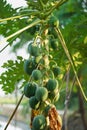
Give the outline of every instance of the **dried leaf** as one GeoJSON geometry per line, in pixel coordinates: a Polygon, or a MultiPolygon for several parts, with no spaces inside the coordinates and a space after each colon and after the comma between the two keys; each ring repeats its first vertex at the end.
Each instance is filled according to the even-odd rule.
{"type": "Polygon", "coordinates": [[[53,107],[49,109],[48,114],[49,120],[49,124],[50,130],[61,130],[62,124],[62,120],[55,107],[53,107]]]}

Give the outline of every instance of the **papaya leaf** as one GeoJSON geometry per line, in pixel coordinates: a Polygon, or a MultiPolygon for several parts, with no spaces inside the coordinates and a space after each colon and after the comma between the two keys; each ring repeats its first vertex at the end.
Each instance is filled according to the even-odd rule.
{"type": "Polygon", "coordinates": [[[5,72],[2,73],[0,77],[0,84],[4,92],[5,91],[7,93],[12,93],[15,89],[16,85],[20,86],[19,87],[19,88],[23,87],[23,86],[28,79],[28,78],[23,69],[24,59],[22,57],[18,56],[17,55],[17,59],[15,61],[11,60],[9,60],[5,63],[4,63],[2,67],[5,69],[5,72]],[[20,84],[21,82],[21,86],[20,84]]]}

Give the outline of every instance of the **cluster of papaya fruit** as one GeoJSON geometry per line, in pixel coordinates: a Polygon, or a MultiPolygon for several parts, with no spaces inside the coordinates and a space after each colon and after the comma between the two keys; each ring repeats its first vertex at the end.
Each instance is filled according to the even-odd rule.
{"type": "MultiPolygon", "coordinates": [[[[40,35],[38,40],[37,36],[34,41],[30,43],[29,43],[28,47],[28,51],[29,55],[30,55],[28,60],[25,60],[24,65],[24,71],[29,75],[30,79],[28,83],[24,86],[24,92],[25,96],[29,98],[29,104],[32,110],[39,111],[39,114],[38,114],[33,117],[31,128],[33,130],[51,130],[48,122],[47,119],[49,111],[52,107],[56,107],[54,105],[54,103],[58,101],[59,97],[59,86],[58,77],[60,70],[56,63],[53,60],[53,56],[50,55],[50,51],[53,49],[53,50],[57,49],[58,44],[57,40],[51,38],[51,39],[46,38],[46,33],[47,35],[48,31],[46,28],[45,32],[41,38],[40,35]],[[51,47],[51,50],[50,49],[51,47]]],[[[50,31],[49,32],[50,34],[50,31]]]]}

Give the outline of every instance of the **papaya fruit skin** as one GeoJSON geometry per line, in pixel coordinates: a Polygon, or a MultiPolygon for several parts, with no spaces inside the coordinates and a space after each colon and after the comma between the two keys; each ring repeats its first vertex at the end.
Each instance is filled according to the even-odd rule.
{"type": "Polygon", "coordinates": [[[57,50],[58,48],[58,46],[59,44],[57,39],[52,39],[50,40],[50,44],[52,48],[52,49],[57,50]]]}
{"type": "Polygon", "coordinates": [[[34,80],[38,80],[41,79],[42,75],[41,71],[37,69],[36,69],[32,71],[32,76],[34,80]]]}
{"type": "Polygon", "coordinates": [[[34,83],[27,83],[24,87],[24,95],[29,98],[32,96],[34,96],[37,88],[37,85],[34,83]]]}
{"type": "Polygon", "coordinates": [[[30,55],[31,53],[31,55],[36,57],[40,55],[40,50],[38,46],[33,44],[34,43],[30,43],[28,46],[28,51],[30,55]]]}
{"type": "Polygon", "coordinates": [[[24,70],[26,74],[31,75],[32,71],[37,67],[37,64],[32,60],[34,59],[28,59],[30,60],[25,60],[24,63],[24,70]]]}
{"type": "Polygon", "coordinates": [[[44,115],[36,115],[38,116],[34,117],[32,124],[32,129],[35,130],[45,130],[46,128],[47,123],[46,125],[46,119],[44,115]]]}
{"type": "Polygon", "coordinates": [[[36,94],[35,95],[38,101],[45,101],[48,97],[48,90],[47,89],[43,87],[39,87],[36,91],[36,94]]]}
{"type": "Polygon", "coordinates": [[[57,77],[60,73],[60,68],[58,67],[53,67],[52,69],[55,76],[57,77]]]}
{"type": "Polygon", "coordinates": [[[58,81],[55,79],[49,79],[46,86],[49,92],[55,92],[58,88],[58,81]]]}
{"type": "Polygon", "coordinates": [[[29,98],[29,104],[32,109],[36,109],[36,111],[39,107],[40,103],[36,98],[37,97],[33,96],[29,98]]]}

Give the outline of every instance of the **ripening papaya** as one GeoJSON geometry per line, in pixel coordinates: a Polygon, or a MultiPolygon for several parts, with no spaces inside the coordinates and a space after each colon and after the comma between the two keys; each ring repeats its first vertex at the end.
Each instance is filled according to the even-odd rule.
{"type": "Polygon", "coordinates": [[[44,115],[40,114],[40,115],[35,116],[32,123],[32,129],[35,130],[45,130],[47,125],[46,119],[44,115]]]}
{"type": "Polygon", "coordinates": [[[40,104],[41,103],[37,100],[35,96],[33,96],[29,98],[29,104],[32,109],[36,109],[37,110],[39,108],[40,104]]]}
{"type": "Polygon", "coordinates": [[[45,101],[48,97],[48,90],[44,87],[40,87],[36,90],[36,94],[35,95],[38,101],[45,101]]]}
{"type": "Polygon", "coordinates": [[[29,98],[32,96],[34,96],[36,91],[37,87],[36,83],[32,83],[31,82],[27,83],[24,87],[24,95],[29,98]]]}
{"type": "Polygon", "coordinates": [[[49,79],[46,85],[47,88],[49,92],[55,92],[58,88],[58,81],[55,79],[49,79]]]}
{"type": "Polygon", "coordinates": [[[30,43],[28,46],[28,51],[31,55],[36,57],[40,55],[40,49],[38,45],[36,44],[30,43]]]}
{"type": "Polygon", "coordinates": [[[37,65],[33,59],[31,58],[29,59],[24,61],[24,71],[29,75],[31,75],[32,71],[37,67],[37,65]]]}
{"type": "Polygon", "coordinates": [[[32,71],[32,77],[34,80],[38,80],[42,78],[42,74],[40,70],[36,69],[32,71]]]}

